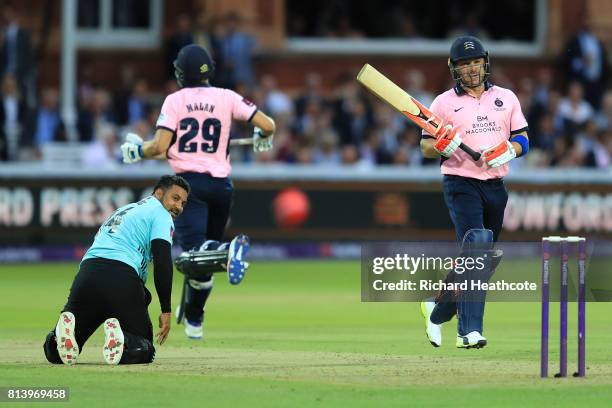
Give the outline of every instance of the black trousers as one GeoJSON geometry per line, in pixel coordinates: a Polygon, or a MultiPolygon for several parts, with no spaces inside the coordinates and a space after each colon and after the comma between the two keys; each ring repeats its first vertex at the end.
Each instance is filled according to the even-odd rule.
{"type": "Polygon", "coordinates": [[[182,213],[175,221],[177,241],[184,252],[194,248],[198,249],[206,240],[212,240],[223,241],[224,231],[229,217],[233,195],[233,184],[229,178],[216,178],[204,173],[179,173],[189,182],[191,189],[186,205],[182,213]]]}
{"type": "Polygon", "coordinates": [[[73,312],[76,320],[75,331],[76,340],[81,351],[86,341],[105,320],[112,317],[117,318],[124,332],[145,338],[152,343],[153,339],[153,332],[152,325],[148,312],[148,306],[151,301],[151,295],[132,267],[122,262],[101,258],[83,260],[71,287],[69,297],[63,311],[73,312]]]}
{"type": "Polygon", "coordinates": [[[508,199],[508,194],[504,182],[500,179],[483,181],[470,178],[451,175],[445,175],[443,181],[444,196],[456,233],[457,241],[461,243],[466,232],[471,229],[480,229],[484,228],[492,230],[494,237],[494,241],[497,241],[503,225],[504,213],[508,199]]]}

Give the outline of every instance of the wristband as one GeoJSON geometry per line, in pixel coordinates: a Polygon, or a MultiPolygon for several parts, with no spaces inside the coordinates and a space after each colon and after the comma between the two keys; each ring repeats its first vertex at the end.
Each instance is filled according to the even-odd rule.
{"type": "Polygon", "coordinates": [[[519,144],[521,146],[522,150],[520,156],[516,157],[521,157],[527,154],[529,150],[529,141],[527,137],[523,134],[518,134],[510,139],[511,142],[515,142],[519,144]]]}

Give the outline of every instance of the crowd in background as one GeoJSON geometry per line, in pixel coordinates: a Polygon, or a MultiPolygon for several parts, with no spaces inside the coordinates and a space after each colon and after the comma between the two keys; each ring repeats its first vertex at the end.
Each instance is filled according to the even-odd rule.
{"type": "MultiPolygon", "coordinates": [[[[280,88],[275,77],[268,75],[257,77],[252,57],[257,47],[256,38],[244,30],[239,13],[231,13],[214,21],[207,20],[205,16],[178,16],[174,32],[165,39],[167,78],[163,89],[155,89],[129,65],[118,66],[122,80],[115,90],[101,87],[93,81],[94,65],[79,66],[77,133],[81,164],[86,167],[120,166],[119,145],[124,134],[131,130],[146,139],[152,137],[164,96],[177,90],[173,77],[172,62],[181,46],[197,42],[210,49],[217,63],[217,73],[212,84],[234,89],[254,102],[264,111],[275,118],[277,125],[273,151],[255,156],[248,147],[231,148],[232,162],[270,162],[359,166],[393,165],[414,167],[439,164],[437,160],[424,160],[419,150],[420,130],[404,118],[363,90],[354,80],[355,72],[349,72],[337,80],[333,89],[323,89],[320,73],[312,72],[305,76],[301,89],[289,91],[280,88]]],[[[566,51],[554,67],[534,72],[534,77],[510,78],[495,63],[494,52],[492,58],[492,83],[515,90],[530,125],[531,150],[527,158],[515,161],[514,166],[610,167],[612,163],[612,91],[608,86],[608,65],[604,46],[586,26],[567,42],[566,51]]],[[[43,161],[47,148],[69,139],[60,114],[58,89],[53,88],[35,89],[31,42],[28,30],[19,25],[19,16],[12,7],[3,7],[0,35],[0,161],[43,161]]],[[[434,90],[426,89],[424,72],[408,68],[399,84],[427,106],[434,99],[434,90]]],[[[252,131],[245,124],[234,126],[232,137],[250,137],[252,131]]]]}
{"type": "Polygon", "coordinates": [[[408,2],[404,0],[385,0],[384,7],[373,7],[370,0],[328,0],[326,1],[294,2],[286,1],[286,30],[290,37],[316,37],[354,39],[363,38],[439,39],[453,38],[459,34],[468,33],[484,40],[507,40],[532,41],[536,33],[537,13],[532,0],[516,0],[509,2],[492,2],[485,0],[473,0],[449,2],[445,0],[429,0],[425,2],[408,2]]]}

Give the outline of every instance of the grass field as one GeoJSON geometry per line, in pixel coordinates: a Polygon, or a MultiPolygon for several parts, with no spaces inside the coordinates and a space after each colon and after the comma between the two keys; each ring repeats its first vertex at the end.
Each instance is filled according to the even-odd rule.
{"type": "MultiPolygon", "coordinates": [[[[360,303],[359,263],[350,262],[255,263],[241,286],[232,287],[219,275],[208,307],[204,341],[187,340],[179,326],[174,325],[168,343],[158,348],[155,364],[144,366],[106,366],[101,357],[102,332],[96,333],[85,347],[76,367],[54,366],[47,363],[41,350],[44,337],[55,323],[76,270],[76,264],[0,265],[0,386],[58,386],[70,388],[70,402],[52,405],[94,408],[122,406],[292,407],[313,406],[379,407],[478,406],[510,407],[549,406],[609,406],[612,399],[612,329],[609,304],[587,304],[587,378],[539,379],[539,303],[488,303],[484,333],[490,344],[483,350],[462,350],[454,348],[456,321],[445,325],[443,347],[434,350],[426,339],[419,305],[415,303],[360,303]]],[[[574,370],[576,355],[575,304],[570,304],[569,368],[574,370]]],[[[558,354],[557,324],[554,319],[551,329],[551,361],[556,365],[558,354]]],[[[181,276],[176,273],[174,299],[178,301],[181,276]]],[[[155,299],[150,310],[155,319],[160,307],[155,299]]]]}

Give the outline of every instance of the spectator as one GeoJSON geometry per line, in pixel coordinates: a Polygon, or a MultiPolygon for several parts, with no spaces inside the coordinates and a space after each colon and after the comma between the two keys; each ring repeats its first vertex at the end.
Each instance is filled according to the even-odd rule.
{"type": "Polygon", "coordinates": [[[596,122],[599,129],[602,130],[612,129],[612,90],[607,90],[604,95],[602,101],[602,106],[600,111],[596,115],[596,122]]]}
{"type": "Polygon", "coordinates": [[[457,16],[461,16],[459,22],[450,31],[447,36],[449,38],[455,38],[463,36],[473,36],[485,40],[489,39],[490,37],[487,31],[481,26],[480,22],[479,13],[475,11],[469,11],[457,10],[461,6],[456,3],[451,8],[455,10],[450,12],[450,15],[457,16]]]}
{"type": "Polygon", "coordinates": [[[418,100],[425,106],[430,106],[434,98],[433,94],[425,89],[426,81],[425,76],[421,70],[417,69],[410,69],[404,73],[404,89],[411,95],[418,100]]]}
{"type": "MultiPolygon", "coordinates": [[[[597,142],[594,146],[592,153],[592,163],[594,163],[595,167],[602,169],[609,168],[612,163],[612,129],[607,129],[598,133],[598,138],[597,142]]],[[[590,157],[587,161],[591,160],[590,157]]]]}
{"type": "Polygon", "coordinates": [[[305,134],[310,133],[315,126],[318,117],[322,115],[325,109],[319,101],[315,100],[310,100],[306,105],[305,109],[304,114],[299,117],[294,121],[293,128],[295,132],[298,136],[302,136],[305,134]]]}
{"type": "Polygon", "coordinates": [[[105,125],[114,124],[113,114],[111,110],[109,94],[106,90],[101,89],[97,89],[94,94],[83,101],[81,101],[81,105],[77,120],[77,129],[79,133],[79,140],[85,142],[93,141],[98,133],[100,128],[105,125]]]}
{"type": "Polygon", "coordinates": [[[65,141],[66,137],[64,131],[64,127],[59,112],[58,90],[54,88],[47,88],[42,91],[41,98],[41,103],[36,116],[36,122],[35,143],[38,148],[45,144],[50,142],[65,141]]]}
{"type": "Polygon", "coordinates": [[[206,14],[203,12],[197,16],[193,32],[193,42],[206,48],[211,54],[217,65],[222,66],[221,40],[225,34],[223,21],[218,19],[207,18],[206,14]]]}
{"type": "Polygon", "coordinates": [[[601,106],[601,101],[603,93],[606,89],[609,75],[609,66],[606,53],[605,46],[592,30],[592,22],[590,17],[586,13],[582,18],[583,24],[579,31],[570,38],[563,49],[564,51],[561,57],[561,62],[564,73],[565,81],[568,83],[575,81],[579,82],[584,88],[585,98],[594,109],[598,110],[601,106]]]}
{"type": "Polygon", "coordinates": [[[347,165],[354,166],[356,165],[363,168],[367,168],[369,167],[367,162],[360,160],[359,151],[356,146],[352,144],[349,144],[342,147],[340,153],[340,160],[342,165],[347,165]]]}
{"type": "Polygon", "coordinates": [[[338,137],[334,131],[328,128],[318,135],[317,143],[313,153],[313,160],[315,164],[328,165],[339,165],[341,160],[338,148],[338,137]]]}
{"type": "Polygon", "coordinates": [[[109,124],[105,124],[100,126],[98,133],[95,140],[87,146],[83,152],[81,165],[85,168],[98,169],[106,169],[119,167],[121,156],[119,153],[117,133],[115,127],[109,124]]]}
{"type": "Polygon", "coordinates": [[[336,20],[336,21],[332,28],[328,31],[327,35],[328,37],[345,38],[361,38],[365,37],[364,33],[354,27],[352,22],[349,16],[345,14],[341,14],[336,20]]]}
{"type": "Polygon", "coordinates": [[[544,68],[539,69],[537,75],[534,92],[534,99],[533,104],[538,105],[544,107],[547,105],[550,92],[553,87],[553,74],[551,69],[547,67],[542,67],[544,68]]]}
{"type": "Polygon", "coordinates": [[[568,93],[567,97],[561,99],[558,106],[560,116],[565,120],[565,128],[569,126],[574,129],[577,129],[594,116],[594,111],[590,104],[584,99],[584,91],[582,85],[578,82],[571,82],[568,88],[568,93]]]}
{"type": "Polygon", "coordinates": [[[295,112],[299,119],[305,113],[306,107],[309,102],[313,101],[318,104],[325,104],[326,100],[323,94],[321,80],[321,76],[315,72],[311,72],[306,75],[303,89],[295,100],[295,112]]]}
{"type": "Polygon", "coordinates": [[[551,151],[553,147],[555,139],[559,133],[555,128],[553,115],[547,112],[540,116],[538,121],[534,127],[533,135],[530,139],[530,143],[534,149],[539,149],[545,151],[551,151]]]}
{"type": "Polygon", "coordinates": [[[2,80],[0,107],[0,161],[13,161],[18,159],[19,149],[23,143],[22,142],[23,126],[25,122],[26,114],[26,106],[20,95],[16,78],[11,74],[6,74],[2,80]]]}
{"type": "Polygon", "coordinates": [[[585,157],[580,147],[576,141],[575,135],[570,132],[566,132],[565,134],[559,137],[555,138],[553,148],[550,164],[551,166],[562,167],[577,167],[583,165],[585,157]]]}
{"type": "MultiPolygon", "coordinates": [[[[113,93],[113,103],[116,113],[116,121],[118,125],[123,126],[128,124],[129,120],[129,108],[128,108],[130,96],[132,95],[135,81],[135,71],[134,66],[130,64],[125,64],[120,69],[120,75],[121,81],[120,85],[113,93]]],[[[93,93],[94,89],[91,89],[91,93],[93,93]]]]}
{"type": "Polygon", "coordinates": [[[17,82],[20,95],[27,106],[32,108],[35,104],[33,70],[34,62],[30,34],[28,30],[20,26],[19,19],[19,15],[15,8],[9,3],[5,3],[2,7],[2,17],[4,25],[3,40],[0,46],[0,78],[5,75],[9,74],[14,76],[17,82]]]}
{"type": "Polygon", "coordinates": [[[298,144],[296,149],[295,156],[290,160],[297,164],[313,164],[313,151],[312,144],[308,141],[303,141],[298,144]]]}
{"type": "Polygon", "coordinates": [[[150,103],[148,102],[149,96],[148,94],[149,90],[147,81],[144,79],[138,79],[134,84],[131,94],[128,100],[128,124],[132,124],[141,120],[145,120],[150,110],[150,103]]]}
{"type": "Polygon", "coordinates": [[[560,92],[555,90],[551,90],[550,94],[549,92],[548,104],[544,112],[551,114],[552,116],[554,131],[559,134],[563,132],[565,125],[565,120],[560,111],[559,107],[562,99],[560,92]]]}
{"type": "Polygon", "coordinates": [[[359,147],[359,154],[364,167],[372,167],[376,165],[378,161],[378,152],[379,148],[378,133],[370,129],[367,133],[363,142],[359,147]]]}
{"type": "Polygon", "coordinates": [[[249,87],[255,86],[255,77],[252,59],[256,44],[255,38],[242,30],[242,17],[236,12],[230,12],[225,19],[225,27],[226,31],[221,43],[221,60],[222,64],[218,72],[222,75],[228,75],[225,79],[225,84],[218,85],[234,89],[236,88],[238,84],[243,84],[249,87]]]}
{"type": "Polygon", "coordinates": [[[285,93],[278,89],[276,79],[270,75],[264,75],[260,82],[263,94],[263,104],[257,106],[263,106],[264,110],[267,111],[276,118],[281,117],[288,118],[293,112],[293,104],[290,98],[285,93]]]}
{"type": "Polygon", "coordinates": [[[393,31],[395,31],[395,37],[398,37],[406,39],[415,39],[423,37],[419,31],[417,25],[415,18],[410,14],[403,11],[397,11],[392,14],[392,18],[395,27],[393,31]]]}
{"type": "Polygon", "coordinates": [[[192,33],[192,24],[190,16],[186,14],[180,14],[175,22],[175,32],[167,39],[165,50],[165,62],[164,66],[167,67],[167,78],[174,78],[174,72],[173,63],[177,56],[180,49],[187,45],[194,43],[194,37],[192,33]]]}
{"type": "Polygon", "coordinates": [[[339,112],[336,118],[336,128],[340,134],[341,140],[341,145],[351,144],[355,144],[359,145],[364,139],[367,131],[373,124],[372,118],[368,111],[365,102],[359,98],[352,98],[345,101],[342,106],[344,109],[339,112]]]}

